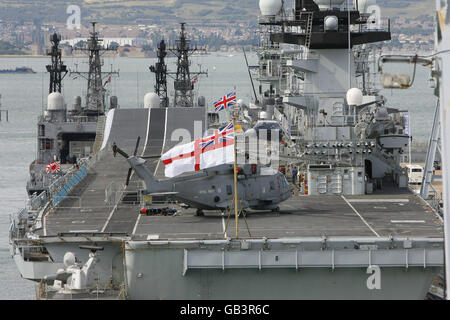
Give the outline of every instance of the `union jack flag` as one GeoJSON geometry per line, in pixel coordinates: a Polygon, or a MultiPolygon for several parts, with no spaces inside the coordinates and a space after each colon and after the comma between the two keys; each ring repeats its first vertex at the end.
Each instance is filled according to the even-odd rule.
{"type": "Polygon", "coordinates": [[[233,143],[234,141],[234,126],[232,122],[227,125],[220,128],[219,128],[216,135],[212,136],[208,137],[204,139],[200,142],[199,146],[202,150],[214,145],[216,138],[217,134],[217,142],[220,144],[224,144],[233,143]],[[209,140],[204,140],[206,139],[211,139],[209,140]]]}
{"type": "Polygon", "coordinates": [[[221,99],[214,103],[215,111],[216,112],[222,111],[230,106],[235,105],[237,102],[236,93],[234,92],[232,92],[222,97],[221,99]]]}
{"type": "Polygon", "coordinates": [[[219,128],[219,132],[223,132],[228,130],[232,130],[234,127],[234,126],[233,122],[230,122],[229,124],[223,127],[219,128]]]}
{"type": "Polygon", "coordinates": [[[52,172],[60,172],[61,168],[60,167],[60,162],[58,161],[59,162],[54,162],[49,164],[49,165],[46,166],[46,173],[48,174],[52,172]]]}
{"type": "Polygon", "coordinates": [[[214,144],[214,140],[209,140],[211,141],[201,142],[200,141],[199,147],[202,149],[204,149],[214,144]]]}

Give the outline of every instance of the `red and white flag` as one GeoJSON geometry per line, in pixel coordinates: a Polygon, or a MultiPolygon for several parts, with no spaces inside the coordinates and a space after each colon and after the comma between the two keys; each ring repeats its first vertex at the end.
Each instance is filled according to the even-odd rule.
{"type": "Polygon", "coordinates": [[[53,162],[46,166],[46,172],[47,174],[55,172],[60,172],[61,168],[60,166],[60,162],[59,161],[57,162],[53,162]]]}
{"type": "Polygon", "coordinates": [[[171,178],[186,172],[198,171],[227,163],[234,163],[234,125],[231,123],[226,126],[216,131],[214,135],[202,138],[190,143],[176,146],[163,155],[161,159],[165,166],[165,176],[171,178]]]}

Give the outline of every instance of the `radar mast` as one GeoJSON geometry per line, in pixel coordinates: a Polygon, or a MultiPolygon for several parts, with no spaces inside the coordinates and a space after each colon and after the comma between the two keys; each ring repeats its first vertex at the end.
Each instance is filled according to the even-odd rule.
{"type": "Polygon", "coordinates": [[[158,49],[157,53],[158,61],[154,66],[150,66],[150,71],[155,73],[156,80],[155,89],[155,93],[160,97],[161,101],[161,107],[168,107],[169,103],[167,91],[167,66],[165,62],[165,58],[167,55],[165,40],[161,40],[160,44],[158,45],[158,49]]]}
{"type": "Polygon", "coordinates": [[[177,57],[177,73],[168,73],[173,75],[175,75],[174,88],[175,89],[174,102],[174,107],[193,107],[193,96],[194,84],[195,82],[191,76],[197,77],[200,75],[208,73],[200,71],[191,73],[190,70],[190,63],[189,58],[194,52],[203,51],[207,51],[203,48],[190,48],[190,40],[186,39],[185,28],[185,23],[181,23],[181,30],[179,39],[176,42],[176,46],[167,49],[177,57]]]}
{"type": "Polygon", "coordinates": [[[55,32],[54,34],[50,36],[50,40],[52,44],[51,48],[47,50],[47,55],[51,57],[51,65],[46,65],[47,72],[50,72],[50,77],[49,94],[57,92],[61,93],[62,89],[62,81],[67,73],[67,66],[63,64],[61,57],[62,57],[61,49],[59,49],[59,44],[61,40],[61,36],[55,32]],[[61,74],[64,73],[64,75],[61,74]]]}
{"type": "MultiPolygon", "coordinates": [[[[84,113],[87,114],[95,114],[102,115],[105,111],[105,91],[103,83],[103,73],[107,76],[118,75],[118,72],[112,71],[105,73],[102,72],[102,67],[104,63],[100,56],[109,51],[117,52],[116,48],[105,48],[100,44],[103,40],[99,38],[99,34],[96,30],[96,22],[92,22],[92,30],[86,46],[81,48],[75,48],[75,50],[84,51],[88,53],[89,59],[89,72],[87,73],[88,89],[87,87],[86,103],[84,113]]],[[[72,73],[82,76],[86,78],[85,73],[76,71],[72,73]]]]}

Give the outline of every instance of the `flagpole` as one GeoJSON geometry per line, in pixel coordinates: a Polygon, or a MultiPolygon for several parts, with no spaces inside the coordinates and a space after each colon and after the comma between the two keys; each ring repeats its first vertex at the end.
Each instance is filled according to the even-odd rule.
{"type": "Polygon", "coordinates": [[[234,109],[232,121],[233,121],[234,135],[234,197],[235,219],[235,224],[236,238],[239,238],[238,223],[238,191],[237,186],[238,188],[237,177],[237,145],[236,124],[236,115],[237,109],[234,109]]]}

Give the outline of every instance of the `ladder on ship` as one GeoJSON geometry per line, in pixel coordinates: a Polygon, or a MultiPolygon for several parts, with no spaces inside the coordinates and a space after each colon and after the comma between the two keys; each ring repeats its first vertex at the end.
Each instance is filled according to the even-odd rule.
{"type": "Polygon", "coordinates": [[[300,18],[302,21],[304,16],[305,17],[307,22],[306,21],[305,36],[306,34],[305,42],[305,46],[307,49],[309,51],[311,43],[312,32],[313,20],[313,12],[301,12],[300,14],[300,18]]]}

